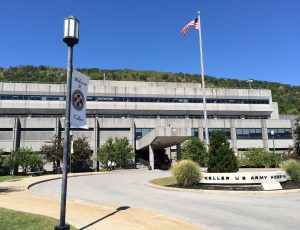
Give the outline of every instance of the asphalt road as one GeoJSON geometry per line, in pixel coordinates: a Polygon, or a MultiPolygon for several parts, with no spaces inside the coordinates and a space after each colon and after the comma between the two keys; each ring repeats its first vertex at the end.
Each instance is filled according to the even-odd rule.
{"type": "MultiPolygon", "coordinates": [[[[170,172],[152,171],[136,171],[134,170],[107,174],[79,177],[68,178],[68,198],[75,200],[80,200],[134,207],[144,208],[155,211],[187,221],[203,227],[207,229],[281,229],[300,229],[300,194],[282,195],[238,195],[216,194],[208,194],[187,192],[167,191],[148,187],[144,185],[144,181],[154,178],[168,176],[170,172]]],[[[45,194],[51,196],[60,197],[60,192],[61,180],[56,180],[38,184],[30,188],[32,192],[45,194]]]]}

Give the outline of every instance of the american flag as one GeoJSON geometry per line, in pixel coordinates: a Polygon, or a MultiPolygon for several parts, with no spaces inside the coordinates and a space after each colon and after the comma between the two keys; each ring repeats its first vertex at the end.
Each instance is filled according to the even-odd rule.
{"type": "Polygon", "coordinates": [[[199,30],[199,24],[196,22],[198,22],[198,18],[197,18],[193,20],[183,27],[181,31],[182,36],[186,36],[185,35],[191,26],[192,27],[193,27],[197,30],[199,30]]]}

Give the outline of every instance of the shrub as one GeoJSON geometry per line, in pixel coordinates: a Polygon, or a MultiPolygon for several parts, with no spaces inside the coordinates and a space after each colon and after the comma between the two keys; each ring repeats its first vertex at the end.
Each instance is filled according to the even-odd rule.
{"type": "Polygon", "coordinates": [[[265,150],[261,148],[250,148],[242,155],[239,162],[240,166],[249,167],[274,167],[279,164],[282,160],[283,156],[283,154],[273,153],[265,150]]]}
{"type": "Polygon", "coordinates": [[[209,152],[208,171],[209,172],[214,172],[218,173],[227,172],[237,172],[239,168],[238,165],[236,157],[234,154],[234,152],[230,147],[230,145],[224,134],[220,131],[213,131],[211,136],[209,152]]]}
{"type": "Polygon", "coordinates": [[[184,143],[181,150],[182,152],[182,159],[185,160],[191,160],[198,163],[199,165],[201,164],[206,165],[208,160],[208,156],[203,141],[199,140],[200,139],[196,137],[192,137],[184,143]]]}
{"type": "Polygon", "coordinates": [[[198,182],[199,182],[201,173],[200,172],[200,168],[197,163],[194,162],[190,160],[183,160],[181,161],[180,161],[172,167],[172,173],[175,178],[176,181],[178,186],[181,187],[189,187],[198,182]]]}
{"type": "Polygon", "coordinates": [[[4,159],[3,165],[11,170],[11,171],[17,169],[19,165],[20,166],[22,167],[24,173],[26,173],[29,171],[39,170],[43,167],[44,163],[41,156],[36,152],[33,152],[31,148],[24,147],[26,148],[20,148],[12,152],[11,152],[9,156],[4,159]]]}
{"type": "Polygon", "coordinates": [[[285,162],[284,161],[283,167],[285,170],[290,176],[292,180],[296,181],[300,181],[300,163],[295,160],[289,160],[285,162]]]}

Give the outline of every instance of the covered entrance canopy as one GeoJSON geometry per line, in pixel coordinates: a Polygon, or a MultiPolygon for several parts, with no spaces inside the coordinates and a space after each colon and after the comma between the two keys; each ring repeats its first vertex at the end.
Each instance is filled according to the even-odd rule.
{"type": "Polygon", "coordinates": [[[191,128],[184,128],[158,127],[149,132],[149,133],[140,139],[136,141],[136,150],[149,149],[149,163],[151,167],[151,169],[154,169],[154,150],[158,150],[177,145],[177,155],[180,156],[180,144],[191,136],[191,128]]]}

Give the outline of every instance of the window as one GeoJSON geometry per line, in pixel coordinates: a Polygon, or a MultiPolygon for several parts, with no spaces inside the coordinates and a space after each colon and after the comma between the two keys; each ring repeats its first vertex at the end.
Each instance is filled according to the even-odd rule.
{"type": "Polygon", "coordinates": [[[237,127],[236,132],[237,139],[262,139],[262,135],[261,128],[238,128],[237,127]]]}
{"type": "Polygon", "coordinates": [[[153,129],[151,128],[136,128],[135,131],[135,139],[137,140],[143,137],[147,134],[153,129]]]}
{"type": "Polygon", "coordinates": [[[273,136],[271,134],[271,130],[275,131],[274,132],[274,139],[292,139],[292,130],[289,128],[268,128],[268,139],[273,139],[273,136]]]}
{"type": "MultiPolygon", "coordinates": [[[[214,131],[220,131],[224,134],[227,139],[231,139],[231,135],[230,128],[209,128],[208,131],[210,137],[211,137],[211,133],[214,131]]],[[[205,130],[202,132],[204,133],[203,135],[205,138],[205,130]]]]}
{"type": "MultiPolygon", "coordinates": [[[[157,98],[145,97],[118,97],[96,96],[90,96],[86,97],[88,101],[114,101],[119,102],[123,101],[132,102],[148,102],[171,103],[202,103],[202,98],[163,98],[155,97],[157,98]]],[[[65,97],[60,95],[0,95],[0,100],[56,100],[65,100],[65,97]]],[[[237,99],[207,98],[206,101],[208,103],[213,103],[234,104],[269,104],[269,100],[263,99],[237,99]]]]}
{"type": "Polygon", "coordinates": [[[191,131],[193,137],[198,137],[199,135],[198,128],[192,128],[191,131]]]}

